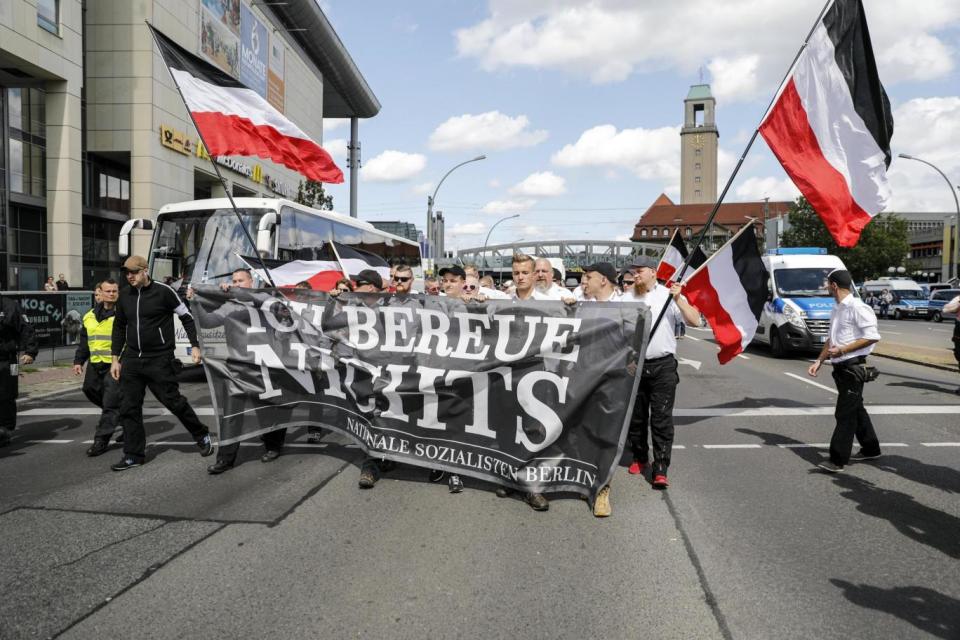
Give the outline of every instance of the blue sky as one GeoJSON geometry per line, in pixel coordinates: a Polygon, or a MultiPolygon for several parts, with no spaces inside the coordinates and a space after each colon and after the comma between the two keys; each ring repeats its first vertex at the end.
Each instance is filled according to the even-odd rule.
{"type": "MultiPolygon", "coordinates": [[[[504,216],[519,212],[522,216],[496,227],[490,244],[521,239],[626,239],[643,210],[663,191],[678,200],[681,106],[690,84],[699,83],[701,70],[717,96],[721,183],[725,180],[818,12],[820,3],[800,0],[676,0],[670,3],[632,0],[489,0],[414,0],[410,2],[318,0],[383,106],[379,116],[359,123],[363,165],[358,196],[361,219],[404,220],[424,227],[427,195],[451,166],[484,152],[488,159],[461,167],[443,183],[435,207],[445,212],[448,249],[481,245],[490,226],[504,216]]],[[[893,104],[895,119],[893,151],[913,154],[935,163],[960,185],[960,3],[955,0],[864,0],[881,76],[893,104]]],[[[954,203],[941,177],[919,163],[896,159],[890,171],[894,210],[953,211],[954,203]]],[[[727,200],[790,199],[797,193],[762,141],[756,142],[727,200]]],[[[344,168],[349,125],[327,120],[323,143],[344,168]]],[[[340,212],[350,208],[347,184],[328,187],[340,212]]]]}

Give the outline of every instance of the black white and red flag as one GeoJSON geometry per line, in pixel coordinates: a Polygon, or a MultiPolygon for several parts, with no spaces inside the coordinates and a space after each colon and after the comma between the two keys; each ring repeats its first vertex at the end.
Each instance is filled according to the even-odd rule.
{"type": "Polygon", "coordinates": [[[283,165],[312,180],[327,183],[343,183],[343,174],[326,151],[295,124],[278,111],[256,92],[220,70],[188,52],[166,36],[150,26],[161,55],[179,89],[207,150],[212,156],[227,155],[258,156],[283,165]]]}
{"type": "Polygon", "coordinates": [[[367,269],[377,271],[386,282],[389,278],[390,268],[386,260],[372,253],[341,243],[328,243],[309,259],[284,260],[264,259],[247,256],[239,256],[253,272],[262,279],[266,279],[259,265],[265,266],[269,271],[270,278],[278,288],[293,287],[303,282],[308,282],[313,290],[329,292],[335,287],[337,281],[345,277],[352,277],[367,269]]]}
{"type": "MultiPolygon", "coordinates": [[[[688,254],[685,244],[680,234],[676,228],[660,260],[657,270],[657,278],[666,282],[672,282],[675,276],[687,258],[688,254]]],[[[697,246],[684,274],[688,275],[701,266],[706,260],[706,256],[701,248],[697,246]]]]}
{"type": "Polygon", "coordinates": [[[856,245],[863,229],[874,216],[885,209],[891,196],[887,173],[891,158],[890,145],[893,123],[889,101],[879,79],[864,11],[860,0],[835,0],[815,27],[790,76],[760,127],[760,132],[795,184],[821,218],[838,245],[848,247],[856,245]]]}
{"type": "Polygon", "coordinates": [[[725,364],[742,352],[751,341],[756,331],[761,313],[769,292],[769,276],[761,258],[753,225],[749,224],[713,255],[696,271],[685,280],[683,292],[691,304],[698,308],[710,325],[720,349],[718,359],[721,364],[725,364]]]}

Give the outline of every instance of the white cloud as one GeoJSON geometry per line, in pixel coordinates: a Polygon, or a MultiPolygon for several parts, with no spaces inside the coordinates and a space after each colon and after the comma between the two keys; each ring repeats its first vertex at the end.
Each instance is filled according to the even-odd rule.
{"type": "Polygon", "coordinates": [[[516,213],[528,210],[536,204],[536,200],[528,199],[523,199],[519,200],[497,200],[489,202],[481,209],[484,213],[498,214],[509,213],[516,213]]]}
{"type": "Polygon", "coordinates": [[[479,114],[467,114],[451,117],[436,128],[430,136],[428,143],[431,149],[439,151],[458,151],[477,150],[486,151],[503,150],[512,148],[534,146],[546,140],[548,132],[544,130],[529,130],[529,120],[525,114],[514,117],[503,114],[498,111],[490,111],[479,114]]]}
{"type": "Polygon", "coordinates": [[[431,193],[434,188],[434,184],[431,182],[426,182],[414,186],[411,190],[414,194],[419,195],[426,195],[431,193]]]}
{"type": "Polygon", "coordinates": [[[735,190],[735,194],[739,199],[747,201],[760,201],[766,198],[776,201],[795,200],[800,194],[793,183],[789,178],[780,179],[772,177],[749,177],[740,184],[735,190]]]}
{"type": "Polygon", "coordinates": [[[612,125],[600,125],[585,131],[575,143],[566,145],[550,158],[554,164],[565,167],[599,167],[628,169],[641,179],[669,181],[678,181],[680,173],[680,150],[679,127],[663,127],[656,129],[624,129],[619,131],[612,125]]]}
{"type": "Polygon", "coordinates": [[[488,185],[491,189],[496,189],[500,188],[501,184],[500,180],[498,179],[493,179],[489,180],[488,185]]]}
{"type": "Polygon", "coordinates": [[[326,134],[347,125],[349,123],[349,119],[337,118],[327,118],[323,120],[323,128],[324,138],[326,134]]]}
{"type": "MultiPolygon", "coordinates": [[[[692,75],[705,61],[710,65],[714,83],[724,91],[727,102],[772,94],[800,42],[815,19],[818,6],[806,0],[733,0],[718,11],[716,0],[675,0],[671,2],[638,2],[630,0],[488,0],[488,15],[475,24],[454,32],[459,55],[475,59],[487,71],[515,68],[549,69],[586,77],[596,83],[622,82],[635,73],[668,71],[692,75]],[[733,71],[738,66],[750,70],[748,77],[737,78],[733,71]]],[[[950,70],[954,53],[933,35],[960,19],[960,4],[954,0],[925,0],[920,7],[915,0],[887,0],[867,4],[867,15],[873,43],[880,63],[881,76],[886,82],[943,76],[950,70]]]]}
{"type": "Polygon", "coordinates": [[[547,235],[546,231],[542,227],[535,225],[523,225],[518,227],[514,227],[516,237],[532,241],[537,241],[545,239],[547,235]]]}
{"type": "Polygon", "coordinates": [[[344,162],[348,154],[348,140],[341,138],[335,138],[333,139],[325,140],[322,146],[331,156],[336,163],[344,162]]]}
{"type": "Polygon", "coordinates": [[[487,224],[480,222],[473,223],[464,223],[456,225],[446,232],[453,236],[474,236],[484,234],[487,230],[487,224]]]}
{"type": "Polygon", "coordinates": [[[549,197],[558,196],[566,193],[566,183],[565,179],[549,171],[533,173],[509,190],[510,194],[519,196],[538,197],[549,197]]]}
{"type": "MultiPolygon", "coordinates": [[[[946,174],[955,185],[960,175],[960,155],[955,151],[960,145],[960,96],[920,98],[906,102],[894,111],[894,134],[891,144],[894,155],[902,152],[922,159],[933,164],[946,174]]],[[[934,170],[920,162],[894,157],[888,174],[890,178],[893,195],[890,210],[897,211],[955,211],[955,205],[947,186],[947,182],[934,170]]]]}
{"type": "Polygon", "coordinates": [[[360,172],[361,177],[366,181],[375,182],[392,182],[408,180],[419,174],[426,166],[427,157],[421,154],[409,153],[393,150],[386,150],[365,163],[360,172]]]}

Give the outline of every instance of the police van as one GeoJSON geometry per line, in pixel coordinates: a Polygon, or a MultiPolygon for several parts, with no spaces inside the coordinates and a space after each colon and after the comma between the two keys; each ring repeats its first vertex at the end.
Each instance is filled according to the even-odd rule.
{"type": "Polygon", "coordinates": [[[909,318],[923,318],[928,320],[932,317],[930,313],[928,296],[924,294],[922,287],[912,279],[906,278],[889,278],[885,277],[877,280],[866,281],[861,288],[862,295],[871,297],[873,310],[880,313],[881,309],[879,298],[883,291],[889,292],[893,299],[886,311],[887,315],[892,315],[894,319],[909,318]]]}
{"type": "Polygon", "coordinates": [[[754,338],[755,343],[768,345],[774,357],[783,357],[790,352],[819,351],[828,338],[829,332],[830,313],[835,303],[827,288],[827,276],[831,271],[847,268],[839,257],[827,254],[826,249],[809,247],[793,247],[768,250],[762,259],[769,274],[770,297],[764,306],[754,338]]]}

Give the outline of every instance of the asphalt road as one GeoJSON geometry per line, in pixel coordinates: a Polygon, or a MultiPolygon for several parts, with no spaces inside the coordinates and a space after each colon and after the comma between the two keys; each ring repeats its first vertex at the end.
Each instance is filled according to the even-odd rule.
{"type": "Polygon", "coordinates": [[[918,319],[910,319],[896,320],[880,319],[878,323],[881,334],[885,339],[899,343],[906,343],[929,348],[940,348],[952,351],[953,346],[952,337],[954,324],[952,320],[939,323],[918,319]]]}
{"type": "MultiPolygon", "coordinates": [[[[455,496],[425,481],[425,471],[408,468],[389,475],[370,492],[356,489],[358,450],[336,436],[312,446],[296,431],[283,457],[263,465],[255,444],[241,449],[242,464],[223,476],[211,476],[183,428],[157,410],[148,415],[152,458],[146,466],[119,474],[108,470],[120,452],[89,460],[83,455],[96,418],[79,393],[73,393],[21,407],[21,426],[12,445],[0,450],[0,536],[6,547],[0,569],[0,637],[139,638],[541,637],[668,638],[960,638],[960,420],[960,375],[878,358],[883,374],[865,393],[885,454],[834,477],[814,470],[831,432],[835,390],[828,370],[809,380],[805,358],[775,360],[755,349],[720,368],[708,332],[693,330],[682,343],[676,445],[668,492],[659,492],[622,469],[612,483],[613,517],[598,521],[581,499],[554,499],[547,513],[535,513],[519,500],[496,498],[490,487],[468,479],[468,490],[455,496]]],[[[210,407],[204,382],[183,385],[196,407],[210,407]]],[[[913,331],[945,325],[912,322],[913,331]]]]}

